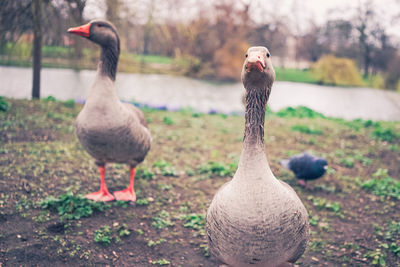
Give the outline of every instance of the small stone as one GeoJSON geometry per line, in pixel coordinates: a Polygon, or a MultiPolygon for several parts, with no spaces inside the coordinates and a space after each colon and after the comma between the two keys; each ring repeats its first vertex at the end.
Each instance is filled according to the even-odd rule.
{"type": "Polygon", "coordinates": [[[113,227],[116,227],[120,224],[118,222],[114,222],[113,225],[113,227]]]}
{"type": "Polygon", "coordinates": [[[22,238],[22,236],[18,234],[17,233],[17,238],[20,239],[22,238]]]}
{"type": "Polygon", "coordinates": [[[319,262],[319,260],[315,257],[311,257],[311,259],[315,262],[319,262]]]}
{"type": "Polygon", "coordinates": [[[154,200],[154,198],[150,197],[149,197],[146,199],[150,202],[153,202],[154,200]]]}
{"type": "Polygon", "coordinates": [[[132,252],[130,252],[129,255],[130,257],[134,257],[134,253],[132,252]]]}

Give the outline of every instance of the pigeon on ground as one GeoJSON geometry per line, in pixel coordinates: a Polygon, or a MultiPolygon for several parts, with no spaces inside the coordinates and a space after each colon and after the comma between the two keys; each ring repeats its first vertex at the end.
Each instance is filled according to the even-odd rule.
{"type": "Polygon", "coordinates": [[[327,161],[323,158],[316,157],[305,152],[304,153],[294,156],[289,159],[285,159],[280,161],[281,165],[291,170],[299,180],[299,184],[304,187],[307,187],[306,180],[313,180],[317,179],[321,177],[325,174],[327,167],[327,161]]]}

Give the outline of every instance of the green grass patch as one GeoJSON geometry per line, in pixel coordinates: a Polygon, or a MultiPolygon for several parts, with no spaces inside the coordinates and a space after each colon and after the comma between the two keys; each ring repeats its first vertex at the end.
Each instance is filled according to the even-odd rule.
{"type": "Polygon", "coordinates": [[[277,112],[276,114],[278,117],[291,118],[325,118],[325,116],[324,115],[309,108],[304,106],[299,106],[294,108],[292,107],[288,107],[277,112]]]}
{"type": "Polygon", "coordinates": [[[393,129],[389,128],[381,127],[377,127],[372,131],[371,136],[374,138],[383,141],[391,142],[399,138],[400,138],[400,135],[394,132],[393,129]]]}
{"type": "Polygon", "coordinates": [[[305,70],[280,68],[276,67],[275,70],[276,76],[276,80],[281,81],[299,82],[302,83],[311,83],[315,84],[319,82],[318,81],[313,73],[309,70],[305,70]]]}
{"type": "Polygon", "coordinates": [[[397,180],[392,178],[388,175],[388,173],[387,169],[383,169],[379,168],[373,175],[373,178],[368,180],[363,183],[362,184],[362,188],[371,192],[376,195],[381,196],[394,197],[392,198],[400,199],[400,181],[397,180]]]}
{"type": "Polygon", "coordinates": [[[217,176],[221,177],[232,176],[233,176],[237,168],[237,164],[234,163],[226,164],[222,162],[215,162],[211,161],[207,163],[200,166],[198,172],[201,174],[206,174],[209,178],[217,176]]]}
{"type": "Polygon", "coordinates": [[[310,126],[304,125],[297,124],[297,125],[292,126],[291,129],[293,131],[295,131],[311,135],[322,135],[323,133],[323,131],[318,129],[315,129],[314,126],[308,127],[310,126]]]}
{"type": "Polygon", "coordinates": [[[205,226],[205,215],[203,214],[197,213],[199,214],[194,213],[186,215],[182,218],[185,222],[183,226],[189,228],[191,228],[197,230],[203,229],[205,226]]]}

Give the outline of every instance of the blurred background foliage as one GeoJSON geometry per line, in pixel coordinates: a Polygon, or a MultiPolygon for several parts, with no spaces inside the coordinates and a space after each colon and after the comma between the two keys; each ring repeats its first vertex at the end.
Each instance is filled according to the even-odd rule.
{"type": "MultiPolygon", "coordinates": [[[[274,11],[263,5],[256,5],[254,1],[218,0],[205,4],[200,1],[162,0],[137,0],[133,1],[115,0],[92,1],[82,0],[40,0],[42,8],[43,66],[81,69],[94,68],[98,59],[99,51],[96,46],[80,38],[75,38],[66,34],[67,28],[88,22],[87,17],[96,17],[97,13],[86,15],[97,9],[102,11],[101,15],[115,24],[120,32],[122,51],[118,70],[126,72],[159,73],[182,75],[198,78],[225,81],[238,81],[244,52],[250,45],[263,45],[268,47],[272,54],[278,80],[351,86],[364,86],[394,90],[400,90],[400,64],[399,41],[387,33],[372,1],[364,1],[348,20],[344,19],[327,20],[324,24],[318,25],[311,20],[307,30],[299,31],[288,25],[287,18],[273,15],[274,11]],[[253,15],[256,10],[267,15],[261,20],[253,15]],[[191,13],[185,17],[176,14],[191,13]]],[[[2,0],[0,4],[0,65],[32,66],[32,23],[31,0],[2,0]]]]}

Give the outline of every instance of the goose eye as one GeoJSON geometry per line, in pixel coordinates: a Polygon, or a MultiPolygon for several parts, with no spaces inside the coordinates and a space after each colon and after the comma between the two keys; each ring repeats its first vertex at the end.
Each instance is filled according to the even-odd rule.
{"type": "Polygon", "coordinates": [[[248,54],[246,54],[245,56],[247,59],[248,55],[248,54]]]}
{"type": "Polygon", "coordinates": [[[269,58],[270,57],[270,53],[269,52],[265,55],[269,58]]]}

